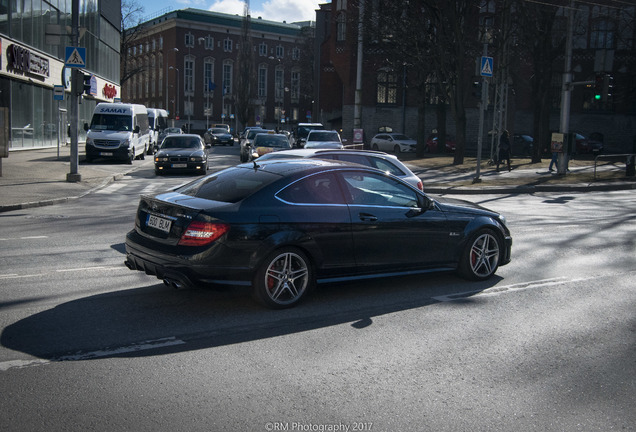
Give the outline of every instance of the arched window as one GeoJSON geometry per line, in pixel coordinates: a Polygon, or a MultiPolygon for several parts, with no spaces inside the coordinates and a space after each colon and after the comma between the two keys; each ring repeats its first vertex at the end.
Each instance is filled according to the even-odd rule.
{"type": "Polygon", "coordinates": [[[346,39],[346,14],[343,12],[338,15],[337,20],[337,41],[345,41],[346,39]]]}
{"type": "Polygon", "coordinates": [[[590,48],[595,49],[614,49],[615,44],[616,23],[613,21],[606,18],[598,18],[591,23],[590,36],[590,48]]]}

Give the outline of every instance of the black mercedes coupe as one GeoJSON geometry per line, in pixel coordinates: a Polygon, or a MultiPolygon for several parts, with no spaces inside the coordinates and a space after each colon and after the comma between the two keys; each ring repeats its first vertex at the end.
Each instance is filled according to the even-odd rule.
{"type": "Polygon", "coordinates": [[[169,286],[182,287],[215,284],[251,286],[256,299],[272,309],[294,306],[318,283],[453,270],[470,280],[483,280],[492,276],[498,267],[510,263],[512,238],[502,215],[465,201],[434,199],[396,177],[376,169],[344,162],[308,159],[293,159],[246,163],[205,176],[169,192],[141,197],[136,216],[135,228],[126,235],[126,267],[156,276],[169,286]]]}

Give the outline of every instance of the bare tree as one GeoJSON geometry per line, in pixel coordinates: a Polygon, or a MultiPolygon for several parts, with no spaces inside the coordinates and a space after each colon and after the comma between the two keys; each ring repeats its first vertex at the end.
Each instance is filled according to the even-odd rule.
{"type": "Polygon", "coordinates": [[[552,79],[558,59],[563,57],[566,37],[565,26],[559,26],[560,4],[568,2],[556,0],[552,0],[551,4],[544,2],[531,2],[521,1],[517,3],[519,13],[515,15],[518,20],[518,27],[520,34],[519,40],[524,50],[529,56],[533,71],[531,80],[533,113],[533,129],[534,141],[532,162],[540,162],[542,153],[550,144],[550,115],[552,107],[551,100],[552,96],[551,89],[552,79]]]}
{"type": "Polygon", "coordinates": [[[134,57],[129,53],[129,48],[135,47],[145,35],[146,31],[142,25],[142,15],[145,9],[135,0],[122,0],[121,4],[122,12],[122,19],[121,26],[122,34],[120,44],[120,85],[123,87],[126,82],[134,76],[143,72],[145,68],[143,64],[138,64],[134,61],[134,57]]]}
{"type": "Polygon", "coordinates": [[[254,114],[254,106],[252,100],[252,94],[253,88],[251,84],[254,82],[254,68],[253,45],[250,35],[250,19],[249,2],[245,2],[244,13],[242,27],[240,48],[237,57],[237,66],[238,70],[237,74],[236,93],[236,109],[239,122],[246,127],[254,114]]]}

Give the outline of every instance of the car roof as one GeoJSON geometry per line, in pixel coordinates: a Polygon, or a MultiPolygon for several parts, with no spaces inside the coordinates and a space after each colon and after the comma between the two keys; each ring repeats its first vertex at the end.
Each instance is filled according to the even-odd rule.
{"type": "Polygon", "coordinates": [[[373,156],[392,159],[393,160],[399,160],[397,156],[378,151],[369,150],[347,149],[306,149],[296,149],[280,151],[274,156],[270,156],[273,158],[275,157],[288,155],[300,158],[308,158],[314,156],[318,156],[322,154],[347,154],[360,155],[373,156]]]}
{"type": "Polygon", "coordinates": [[[196,134],[178,134],[178,136],[171,137],[171,138],[180,139],[187,139],[196,138],[201,139],[200,135],[196,134]]]}

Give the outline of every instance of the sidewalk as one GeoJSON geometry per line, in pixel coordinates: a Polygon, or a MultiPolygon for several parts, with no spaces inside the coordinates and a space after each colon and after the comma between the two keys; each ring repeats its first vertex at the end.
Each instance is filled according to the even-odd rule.
{"type": "Polygon", "coordinates": [[[65,179],[70,172],[70,146],[60,146],[58,158],[58,148],[50,148],[13,151],[9,152],[9,157],[0,159],[2,166],[0,181],[0,212],[4,212],[18,209],[55,204],[80,197],[119,178],[136,169],[145,163],[151,163],[151,158],[147,158],[143,161],[134,161],[133,165],[117,162],[98,164],[88,164],[84,162],[84,151],[81,145],[79,152],[79,167],[78,171],[81,177],[81,182],[69,182],[65,179]]]}
{"type": "MultiPolygon", "coordinates": [[[[503,168],[498,172],[484,160],[480,169],[480,182],[474,182],[476,175],[476,159],[466,157],[463,165],[453,165],[452,156],[435,156],[418,159],[412,153],[399,156],[423,181],[425,192],[436,194],[475,194],[492,193],[497,194],[578,191],[636,189],[636,178],[625,177],[625,162],[599,164],[596,180],[594,176],[594,160],[574,160],[570,162],[568,175],[562,176],[548,171],[549,159],[539,164],[530,164],[528,159],[513,159],[512,171],[503,168]]],[[[143,161],[134,161],[132,165],[117,162],[89,164],[84,163],[83,150],[80,145],[79,168],[81,182],[69,182],[65,180],[70,171],[70,146],[61,146],[59,153],[57,148],[11,151],[8,158],[1,159],[2,173],[0,180],[0,212],[59,203],[80,197],[117,179],[134,170],[152,163],[149,156],[143,161]]]]}

